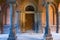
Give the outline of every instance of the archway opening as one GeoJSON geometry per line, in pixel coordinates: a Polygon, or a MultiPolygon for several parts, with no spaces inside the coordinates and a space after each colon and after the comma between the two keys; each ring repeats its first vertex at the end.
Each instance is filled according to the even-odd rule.
{"type": "Polygon", "coordinates": [[[33,6],[30,5],[26,7],[25,10],[26,11],[35,11],[33,6]]]}
{"type": "Polygon", "coordinates": [[[34,13],[33,12],[35,11],[33,6],[32,5],[28,5],[25,9],[26,13],[25,11],[25,30],[27,31],[30,30],[28,31],[33,31],[34,29],[34,13]]]}
{"type": "Polygon", "coordinates": [[[55,7],[53,4],[50,4],[49,7],[49,26],[51,30],[51,32],[56,32],[56,18],[55,7]]]}

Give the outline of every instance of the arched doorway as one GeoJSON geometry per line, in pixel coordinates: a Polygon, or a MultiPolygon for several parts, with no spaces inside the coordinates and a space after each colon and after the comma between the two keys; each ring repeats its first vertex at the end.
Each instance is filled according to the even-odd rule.
{"type": "Polygon", "coordinates": [[[51,30],[51,32],[56,32],[56,12],[55,14],[56,10],[54,9],[56,9],[54,4],[53,3],[49,5],[49,26],[51,30]]]}
{"type": "Polygon", "coordinates": [[[25,9],[25,30],[27,31],[35,29],[34,28],[34,20],[35,22],[34,17],[34,11],[35,11],[33,6],[32,5],[28,5],[25,9]]]}

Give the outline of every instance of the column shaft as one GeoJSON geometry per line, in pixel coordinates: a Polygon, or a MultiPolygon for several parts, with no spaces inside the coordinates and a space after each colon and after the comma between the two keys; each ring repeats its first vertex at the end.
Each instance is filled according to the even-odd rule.
{"type": "Polygon", "coordinates": [[[56,27],[57,25],[56,29],[56,33],[60,32],[59,31],[59,17],[58,10],[58,6],[56,9],[56,27]]]}
{"type": "Polygon", "coordinates": [[[47,2],[46,4],[46,24],[45,31],[45,35],[46,37],[48,33],[49,23],[49,15],[48,12],[49,14],[48,9],[49,6],[47,2]]]}
{"type": "Polygon", "coordinates": [[[20,26],[19,21],[20,23],[19,18],[20,18],[19,15],[20,15],[19,12],[20,11],[16,12],[16,20],[17,28],[16,26],[17,32],[19,32],[20,26]]]}
{"type": "Polygon", "coordinates": [[[41,13],[38,13],[38,29],[40,30],[38,30],[41,34],[42,32],[42,19],[41,15],[42,17],[41,13]]]}
{"type": "Polygon", "coordinates": [[[13,31],[16,31],[12,29],[14,29],[14,20],[13,22],[14,16],[14,11],[13,7],[14,9],[13,4],[10,3],[10,31],[8,40],[16,40],[15,36],[15,32],[13,31]]]}

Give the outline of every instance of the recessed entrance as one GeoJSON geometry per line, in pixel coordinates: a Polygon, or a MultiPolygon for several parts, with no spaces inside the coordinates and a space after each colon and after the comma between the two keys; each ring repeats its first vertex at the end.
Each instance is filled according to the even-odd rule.
{"type": "Polygon", "coordinates": [[[32,30],[34,27],[34,14],[28,14],[30,13],[26,14],[25,15],[25,26],[26,32],[28,30],[32,30]]]}
{"type": "Polygon", "coordinates": [[[36,11],[35,6],[31,5],[33,4],[29,4],[25,6],[24,9],[24,14],[22,14],[23,19],[22,17],[23,22],[22,27],[22,29],[23,27],[22,32],[26,32],[32,30],[33,30],[34,33],[35,26],[34,28],[35,24],[34,26],[35,22],[35,15],[36,17],[35,12],[36,11]]]}

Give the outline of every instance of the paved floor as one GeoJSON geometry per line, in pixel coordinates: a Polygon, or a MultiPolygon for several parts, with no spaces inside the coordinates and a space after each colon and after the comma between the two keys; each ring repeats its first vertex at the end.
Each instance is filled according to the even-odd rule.
{"type": "MultiPolygon", "coordinates": [[[[38,37],[40,36],[35,34],[23,33],[25,34],[17,34],[16,37],[17,35],[17,40],[43,40],[42,36],[38,37]]],[[[0,34],[0,40],[7,40],[7,39],[9,35],[10,34],[0,34]]],[[[40,33],[40,35],[41,35],[41,34],[40,33]]]]}
{"type": "MultiPolygon", "coordinates": [[[[43,34],[37,33],[39,34],[33,33],[24,33],[20,34],[16,34],[17,38],[17,40],[43,40],[44,39],[43,34]]],[[[60,33],[56,34],[58,33],[52,33],[53,40],[60,40],[60,33]]],[[[0,40],[7,40],[7,39],[9,36],[9,34],[0,34],[0,40]]]]}
{"type": "MultiPolygon", "coordinates": [[[[20,30],[19,32],[17,27],[16,26],[17,35],[16,33],[17,39],[18,40],[43,40],[44,38],[43,39],[43,34],[37,33],[39,34],[35,33],[32,33],[30,30],[29,33],[22,33],[21,35],[20,30]]],[[[9,25],[8,25],[4,27],[4,34],[0,34],[0,40],[7,40],[7,37],[8,39],[10,28],[9,30],[9,25]]],[[[55,28],[51,27],[51,31],[55,33],[52,33],[52,36],[54,40],[60,40],[60,33],[57,34],[55,31],[56,27],[55,28]]]]}

